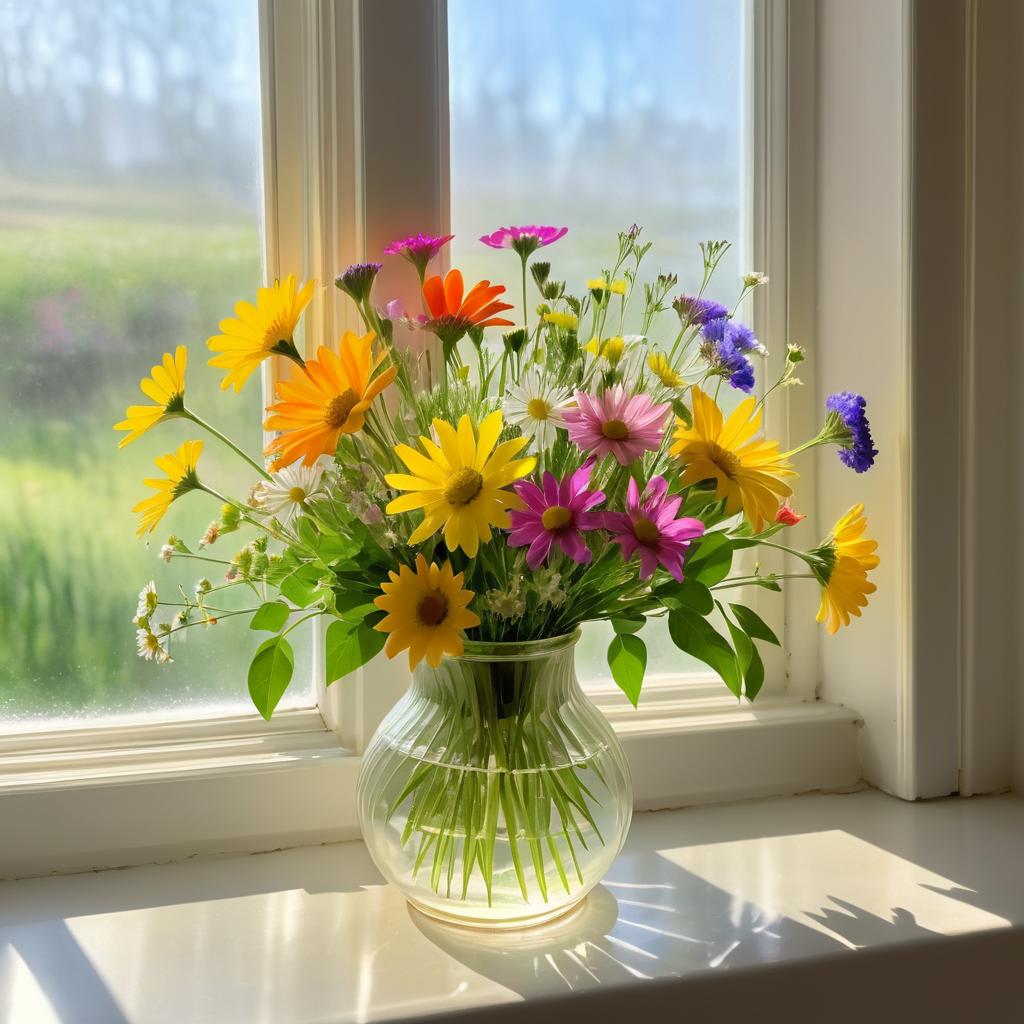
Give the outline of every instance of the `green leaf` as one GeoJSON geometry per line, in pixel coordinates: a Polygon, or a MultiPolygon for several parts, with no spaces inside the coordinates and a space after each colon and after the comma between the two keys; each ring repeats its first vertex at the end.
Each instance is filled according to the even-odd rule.
{"type": "Polygon", "coordinates": [[[249,626],[251,630],[278,632],[283,628],[291,611],[286,603],[278,601],[263,603],[254,614],[249,626]]]}
{"type": "Polygon", "coordinates": [[[741,626],[750,637],[762,640],[781,647],[780,641],[771,629],[755,611],[741,604],[734,603],[729,606],[741,626]]]}
{"type": "Polygon", "coordinates": [[[671,587],[665,587],[664,592],[659,592],[659,596],[665,606],[670,609],[679,608],[687,608],[703,616],[707,615],[712,611],[714,603],[711,593],[705,585],[694,579],[687,577],[681,585],[673,583],[671,587]]]}
{"type": "Polygon", "coordinates": [[[299,608],[304,608],[313,603],[319,595],[319,588],[322,575],[322,571],[314,565],[306,563],[299,566],[279,584],[279,589],[282,595],[287,598],[299,608]]]}
{"type": "Polygon", "coordinates": [[[719,606],[728,627],[736,652],[737,662],[739,674],[745,679],[753,655],[754,647],[753,643],[747,634],[724,615],[724,610],[719,606]]]}
{"type": "Polygon", "coordinates": [[[638,636],[631,634],[615,635],[609,646],[607,655],[608,663],[615,681],[635,708],[638,703],[647,663],[647,647],[638,636]]]}
{"type": "Polygon", "coordinates": [[[744,681],[744,693],[752,702],[764,683],[764,665],[753,641],[741,627],[733,624],[727,617],[721,603],[715,602],[727,623],[736,649],[739,668],[744,681]]]}
{"type": "Polygon", "coordinates": [[[347,675],[368,662],[382,649],[386,641],[386,635],[371,628],[362,622],[355,623],[338,619],[327,628],[325,639],[326,679],[327,685],[347,675]]]}
{"type": "Polygon", "coordinates": [[[683,608],[670,611],[668,618],[670,636],[678,648],[702,661],[718,673],[733,694],[740,697],[742,689],[735,653],[729,643],[702,616],[683,608]]]}
{"type": "Polygon", "coordinates": [[[646,618],[642,615],[638,617],[612,616],[610,621],[616,634],[632,634],[637,632],[646,624],[646,618]]]}
{"type": "Polygon", "coordinates": [[[693,542],[697,549],[686,562],[685,569],[687,577],[697,580],[709,588],[722,581],[729,573],[732,560],[733,546],[729,538],[724,533],[718,532],[705,535],[699,542],[693,542]]]}
{"type": "Polygon", "coordinates": [[[273,712],[287,688],[294,670],[294,656],[290,645],[287,640],[281,637],[273,637],[260,645],[250,665],[248,675],[248,686],[251,698],[265,720],[270,720],[273,712]]]}
{"type": "Polygon", "coordinates": [[[764,665],[756,646],[752,644],[752,655],[750,664],[745,675],[744,692],[748,699],[754,701],[764,682],[764,665]]]}

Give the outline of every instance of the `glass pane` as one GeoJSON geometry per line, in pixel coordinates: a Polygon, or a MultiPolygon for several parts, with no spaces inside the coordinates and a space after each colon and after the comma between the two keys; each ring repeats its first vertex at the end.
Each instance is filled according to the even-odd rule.
{"type": "MultiPolygon", "coordinates": [[[[138,381],[166,350],[189,344],[188,402],[254,453],[259,451],[261,395],[252,384],[239,397],[218,391],[219,373],[205,368],[205,340],[240,297],[253,295],[261,279],[258,20],[256,0],[134,0],[130,3],[85,4],[72,0],[40,0],[0,6],[0,355],[0,609],[0,728],[38,727],[42,720],[251,710],[245,675],[253,640],[243,617],[228,619],[172,646],[173,664],[158,667],[135,656],[133,618],[138,590],[153,578],[164,600],[206,575],[216,584],[226,570],[223,564],[158,560],[161,544],[172,531],[193,547],[218,509],[206,496],[193,492],[177,502],[149,544],[135,540],[132,506],[146,495],[141,479],[158,475],[151,460],[201,433],[181,422],[165,423],[120,452],[112,426],[139,397],[138,381]]],[[[212,485],[244,495],[250,482],[239,461],[213,439],[206,437],[201,469],[212,485]]],[[[227,561],[238,547],[228,536],[203,553],[227,561]]],[[[312,693],[298,685],[285,699],[309,705],[312,693]]]]}
{"type": "MultiPolygon", "coordinates": [[[[484,277],[504,283],[518,296],[516,258],[504,259],[478,242],[478,237],[508,223],[569,225],[569,234],[544,253],[553,265],[552,275],[580,295],[585,282],[614,262],[617,232],[637,223],[653,246],[644,263],[646,279],[662,271],[678,273],[680,292],[694,292],[700,284],[699,240],[740,240],[744,182],[743,111],[743,0],[642,0],[626,6],[612,0],[521,0],[514,9],[500,0],[449,0],[449,66],[451,117],[452,260],[472,282],[484,277]]],[[[678,674],[681,668],[703,668],[674,649],[661,621],[648,624],[649,672],[678,674]]],[[[589,628],[579,653],[578,667],[583,679],[609,675],[604,655],[611,629],[589,628]]],[[[740,257],[735,247],[721,263],[715,279],[727,289],[723,301],[731,301],[739,291],[740,257]]]]}

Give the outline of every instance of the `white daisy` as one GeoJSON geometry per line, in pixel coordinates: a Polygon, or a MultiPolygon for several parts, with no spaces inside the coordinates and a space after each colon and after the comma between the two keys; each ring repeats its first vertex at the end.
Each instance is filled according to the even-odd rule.
{"type": "Polygon", "coordinates": [[[299,462],[271,474],[271,480],[262,482],[258,497],[258,506],[268,514],[275,516],[287,525],[297,513],[301,513],[304,502],[319,493],[324,469],[322,465],[305,466],[299,462]]]}
{"type": "Polygon", "coordinates": [[[534,438],[531,447],[537,450],[548,448],[554,441],[556,428],[564,426],[564,413],[573,406],[571,392],[546,381],[538,369],[531,367],[523,375],[520,381],[510,387],[503,401],[503,411],[508,422],[519,425],[524,434],[530,434],[534,438]]]}
{"type": "Polygon", "coordinates": [[[139,594],[138,603],[135,619],[144,618],[149,618],[156,611],[159,601],[155,583],[151,579],[139,594]]]}
{"type": "Polygon", "coordinates": [[[151,660],[162,664],[173,660],[165,647],[157,636],[149,628],[142,628],[137,631],[137,648],[139,656],[147,660],[151,660]]]}

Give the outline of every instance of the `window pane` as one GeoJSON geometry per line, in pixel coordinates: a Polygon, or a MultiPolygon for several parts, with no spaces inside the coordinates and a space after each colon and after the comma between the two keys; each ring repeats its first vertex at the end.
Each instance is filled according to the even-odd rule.
{"type": "MultiPolygon", "coordinates": [[[[518,259],[509,253],[505,259],[477,242],[478,237],[508,223],[569,225],[569,234],[545,253],[556,277],[580,295],[586,281],[614,262],[617,232],[638,223],[653,247],[642,268],[649,279],[661,271],[678,273],[680,293],[700,287],[699,240],[741,240],[744,176],[742,89],[744,80],[743,0],[644,0],[625,6],[611,0],[521,0],[514,9],[500,0],[449,0],[449,66],[451,117],[452,259],[471,282],[484,277],[505,283],[516,296],[518,259]]],[[[650,673],[678,674],[681,668],[703,668],[674,649],[661,620],[646,626],[650,673]]],[[[588,628],[577,659],[581,678],[608,676],[605,652],[611,629],[588,628]]],[[[730,302],[738,290],[739,252],[732,249],[715,275],[730,302]]]]}
{"type": "MultiPolygon", "coordinates": [[[[194,548],[218,508],[200,492],[182,497],[148,544],[134,540],[136,518],[129,509],[147,494],[141,479],[158,475],[151,460],[202,433],[182,422],[165,423],[120,452],[112,426],[139,397],[138,382],[163,352],[189,344],[188,401],[254,454],[260,449],[260,393],[255,379],[239,397],[218,391],[219,373],[205,368],[205,340],[240,297],[253,295],[261,279],[258,20],[256,0],[134,0],[130,3],[85,4],[72,0],[38,0],[24,4],[0,4],[0,322],[0,426],[5,440],[0,459],[0,728],[35,727],[44,719],[252,710],[245,683],[252,638],[243,618],[229,619],[171,646],[175,663],[158,667],[135,656],[132,620],[140,587],[153,578],[164,600],[206,575],[216,584],[226,571],[221,563],[158,560],[160,545],[172,531],[194,548]]],[[[201,475],[220,490],[245,494],[251,481],[236,457],[206,437],[201,475]]],[[[234,534],[203,553],[227,560],[241,544],[234,534]]],[[[309,705],[312,693],[298,686],[285,699],[309,705]]]]}

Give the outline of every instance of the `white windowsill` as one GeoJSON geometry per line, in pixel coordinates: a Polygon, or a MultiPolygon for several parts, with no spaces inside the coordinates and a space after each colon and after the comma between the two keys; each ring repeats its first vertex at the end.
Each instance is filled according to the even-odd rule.
{"type": "MultiPolygon", "coordinates": [[[[111,745],[108,736],[63,734],[41,750],[25,738],[0,749],[0,878],[23,878],[85,870],[169,862],[199,855],[258,852],[359,837],[354,796],[360,758],[344,749],[315,712],[287,712],[268,725],[229,721],[174,728],[169,735],[155,726],[124,730],[120,743],[111,745]]],[[[622,738],[632,769],[637,808],[660,809],[765,796],[848,789],[860,780],[855,712],[833,705],[764,696],[753,706],[739,704],[718,685],[706,692],[688,685],[655,689],[638,711],[606,694],[601,705],[622,738]]]]}
{"type": "Polygon", "coordinates": [[[638,815],[624,853],[578,915],[531,932],[488,934],[441,927],[410,911],[397,891],[383,884],[359,842],[104,873],[0,883],[0,1019],[15,1021],[191,1022],[335,1022],[419,1018],[462,1011],[473,1021],[519,1018],[617,1020],[645,1012],[650,1019],[744,1019],[847,1020],[873,1007],[875,1019],[948,1020],[973,1008],[969,1019],[1011,1019],[994,1013],[1000,997],[1018,981],[1024,908],[1019,862],[1024,843],[1024,802],[1011,796],[906,804],[873,791],[846,795],[810,796],[638,815]]]}

